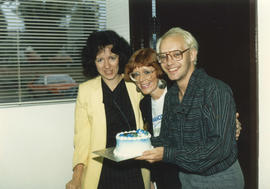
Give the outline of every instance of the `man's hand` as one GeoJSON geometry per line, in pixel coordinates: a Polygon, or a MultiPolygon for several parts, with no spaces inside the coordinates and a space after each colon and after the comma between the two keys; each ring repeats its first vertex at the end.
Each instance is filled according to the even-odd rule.
{"type": "Polygon", "coordinates": [[[139,157],[135,159],[137,160],[145,160],[151,163],[158,162],[156,161],[161,161],[163,159],[164,147],[157,147],[151,150],[146,151],[139,157]]]}

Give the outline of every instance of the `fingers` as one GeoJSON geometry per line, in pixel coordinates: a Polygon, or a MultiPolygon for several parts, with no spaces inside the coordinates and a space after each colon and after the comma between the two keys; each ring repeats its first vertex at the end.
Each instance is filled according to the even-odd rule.
{"type": "Polygon", "coordinates": [[[240,135],[240,131],[239,133],[236,133],[236,140],[238,140],[240,135]]]}
{"type": "Polygon", "coordinates": [[[236,128],[240,130],[242,129],[241,124],[242,123],[238,120],[236,120],[236,128]]]}
{"type": "Polygon", "coordinates": [[[151,153],[143,153],[142,156],[140,156],[134,159],[139,160],[148,160],[153,159],[153,156],[155,156],[151,153]]]}
{"type": "Polygon", "coordinates": [[[238,127],[241,128],[241,123],[238,118],[239,118],[239,114],[240,113],[236,112],[236,124],[238,129],[238,127]]]}
{"type": "Polygon", "coordinates": [[[143,156],[140,156],[134,159],[137,160],[144,160],[148,162],[152,163],[156,161],[156,155],[155,151],[151,150],[147,150],[149,151],[145,151],[142,155],[143,156]]]}
{"type": "Polygon", "coordinates": [[[236,138],[238,139],[240,135],[242,129],[241,124],[237,127],[236,132],[236,138]]]}
{"type": "Polygon", "coordinates": [[[238,140],[240,135],[240,133],[242,129],[241,122],[237,119],[239,118],[239,114],[237,111],[236,116],[236,140],[238,140]]]}
{"type": "Polygon", "coordinates": [[[236,125],[237,131],[241,132],[240,131],[242,130],[242,126],[240,121],[238,120],[236,120],[236,125]]]}
{"type": "Polygon", "coordinates": [[[80,184],[75,182],[75,181],[72,180],[66,184],[66,189],[81,189],[81,188],[80,184]]]}
{"type": "Polygon", "coordinates": [[[240,135],[240,133],[242,129],[241,123],[238,119],[239,115],[240,114],[236,113],[236,118],[237,116],[236,123],[236,140],[238,140],[240,135]]]}
{"type": "Polygon", "coordinates": [[[145,157],[143,156],[138,156],[140,157],[136,157],[135,160],[145,160],[145,157]]]}
{"type": "Polygon", "coordinates": [[[161,161],[163,157],[164,147],[157,147],[151,150],[145,151],[142,155],[142,156],[136,158],[136,160],[143,160],[147,161],[151,163],[159,161],[161,161]]]}

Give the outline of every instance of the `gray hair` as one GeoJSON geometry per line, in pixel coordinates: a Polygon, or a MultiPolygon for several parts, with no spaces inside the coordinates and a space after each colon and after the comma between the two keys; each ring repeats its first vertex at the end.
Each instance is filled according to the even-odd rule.
{"type": "MultiPolygon", "coordinates": [[[[197,50],[198,53],[199,46],[197,41],[193,35],[189,32],[179,27],[175,27],[173,28],[172,28],[164,34],[159,38],[156,45],[156,50],[158,54],[160,51],[160,45],[162,41],[163,40],[167,37],[173,35],[179,35],[183,37],[185,41],[189,48],[193,48],[197,50]]],[[[196,64],[196,63],[197,62],[193,63],[196,64]]]]}

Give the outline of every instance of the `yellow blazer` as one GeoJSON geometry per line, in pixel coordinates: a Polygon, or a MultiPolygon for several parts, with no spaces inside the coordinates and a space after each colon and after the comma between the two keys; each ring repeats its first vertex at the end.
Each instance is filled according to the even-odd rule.
{"type": "MultiPolygon", "coordinates": [[[[101,78],[99,75],[97,78],[90,80],[80,84],[76,103],[75,116],[74,150],[73,163],[73,168],[80,163],[84,164],[84,172],[82,180],[82,189],[96,189],[98,186],[102,165],[103,158],[99,157],[91,152],[103,149],[106,147],[106,123],[105,110],[103,102],[103,96],[101,82],[101,78]]],[[[143,128],[143,123],[139,105],[142,95],[136,91],[136,86],[132,83],[126,82],[126,85],[133,109],[134,111],[137,129],[143,128]]],[[[142,168],[142,173],[145,186],[146,189],[150,188],[150,173],[148,169],[142,168]]]]}

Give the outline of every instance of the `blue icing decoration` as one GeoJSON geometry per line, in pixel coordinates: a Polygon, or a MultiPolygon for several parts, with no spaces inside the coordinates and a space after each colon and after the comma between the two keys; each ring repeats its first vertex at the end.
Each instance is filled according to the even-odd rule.
{"type": "Polygon", "coordinates": [[[148,131],[141,129],[137,129],[139,130],[126,132],[119,134],[120,137],[136,137],[146,135],[148,135],[148,131]]]}

